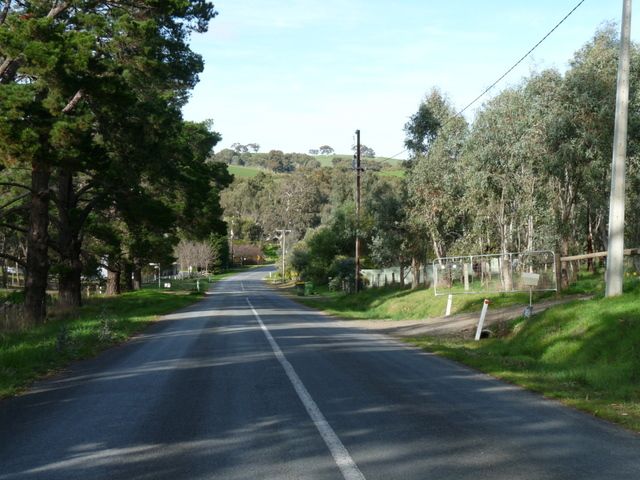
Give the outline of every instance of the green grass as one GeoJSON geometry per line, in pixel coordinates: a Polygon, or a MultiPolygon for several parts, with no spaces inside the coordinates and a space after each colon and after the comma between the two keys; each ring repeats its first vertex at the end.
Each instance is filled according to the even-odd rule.
{"type": "MultiPolygon", "coordinates": [[[[317,308],[347,319],[390,320],[416,320],[444,316],[448,296],[435,296],[433,290],[423,288],[416,290],[402,289],[396,286],[366,289],[357,295],[351,295],[340,292],[331,292],[326,288],[317,288],[318,294],[310,297],[298,297],[300,302],[312,307],[317,308]]],[[[454,296],[451,313],[459,313],[480,311],[485,298],[490,298],[492,308],[529,304],[529,296],[526,292],[514,294],[470,295],[454,296]]],[[[534,294],[534,302],[543,298],[549,298],[553,296],[553,292],[534,294]]]]}
{"type": "MultiPolygon", "coordinates": [[[[157,316],[169,313],[199,300],[204,295],[195,292],[195,278],[182,281],[173,281],[171,290],[162,290],[152,286],[146,287],[142,290],[111,297],[96,297],[88,300],[83,307],[72,313],[56,314],[45,324],[24,331],[0,333],[0,399],[18,393],[38,378],[61,369],[73,361],[94,356],[100,351],[124,341],[156,320],[157,316]]],[[[238,268],[201,281],[201,293],[213,282],[237,272],[238,268]]]]}
{"type": "Polygon", "coordinates": [[[232,174],[237,177],[244,178],[252,178],[256,176],[261,172],[266,171],[257,167],[249,167],[233,165],[228,165],[228,171],[232,174]]]}
{"type": "Polygon", "coordinates": [[[601,296],[591,300],[570,303],[552,308],[525,321],[522,317],[512,322],[502,336],[477,342],[460,339],[425,337],[410,339],[410,342],[426,350],[466,364],[497,377],[559,400],[565,403],[640,432],[640,281],[627,281],[624,296],[608,299],[601,296]]]}
{"type": "MultiPolygon", "coordinates": [[[[339,159],[351,161],[353,157],[353,154],[334,154],[336,153],[328,155],[315,155],[314,158],[324,167],[329,167],[333,166],[333,159],[337,157],[339,159]]],[[[391,159],[387,157],[363,157],[362,160],[371,161],[377,162],[394,166],[400,171],[402,164],[402,160],[396,159],[391,159]]]]}
{"type": "MultiPolygon", "coordinates": [[[[300,302],[346,319],[391,320],[417,320],[443,316],[446,308],[447,295],[435,296],[433,290],[421,288],[413,291],[406,288],[402,289],[396,286],[366,289],[357,295],[347,294],[340,292],[331,292],[325,287],[316,288],[318,294],[310,297],[298,297],[300,302]]],[[[485,298],[490,300],[492,309],[517,305],[527,305],[529,301],[529,293],[519,292],[520,293],[474,294],[453,295],[452,313],[480,312],[485,298]]],[[[603,273],[583,273],[577,283],[562,292],[562,296],[587,295],[599,295],[604,291],[603,273]]],[[[533,302],[557,297],[555,292],[539,292],[533,294],[533,302]]]]}
{"type": "Polygon", "coordinates": [[[381,170],[378,174],[379,176],[384,177],[389,177],[404,178],[405,174],[405,170],[395,169],[391,170],[381,170]]]}

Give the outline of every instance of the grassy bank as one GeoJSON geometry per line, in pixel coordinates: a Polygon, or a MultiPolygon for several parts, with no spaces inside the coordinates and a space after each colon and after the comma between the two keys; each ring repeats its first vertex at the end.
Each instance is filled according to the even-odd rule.
{"type": "Polygon", "coordinates": [[[16,394],[38,378],[65,367],[72,361],[90,357],[107,348],[122,342],[156,320],[157,316],[169,313],[197,301],[210,284],[236,272],[232,271],[201,280],[201,293],[195,292],[196,280],[172,281],[172,290],[161,290],[157,288],[146,288],[140,291],[126,293],[115,297],[96,297],[88,300],[83,307],[72,313],[58,314],[45,324],[25,331],[0,333],[0,398],[16,394]]]}
{"type": "MultiPolygon", "coordinates": [[[[435,296],[433,290],[422,288],[414,290],[392,286],[378,288],[368,288],[356,295],[330,291],[325,287],[316,288],[317,295],[309,297],[297,297],[298,301],[304,304],[347,319],[384,320],[418,320],[444,316],[447,302],[447,295],[435,296]]],[[[492,294],[454,295],[451,313],[480,312],[485,298],[490,300],[492,309],[517,305],[529,305],[529,293],[492,294]]],[[[562,296],[570,297],[576,295],[597,295],[604,291],[603,274],[582,274],[576,283],[562,293],[562,296]]],[[[533,294],[533,302],[557,297],[555,292],[541,292],[533,294]]],[[[292,294],[294,289],[290,288],[292,294]]]]}
{"type": "Polygon", "coordinates": [[[627,282],[625,295],[610,299],[600,298],[557,306],[527,320],[519,319],[513,322],[501,338],[493,338],[478,342],[450,339],[424,337],[408,340],[426,350],[461,362],[497,377],[520,385],[640,432],[640,282],[627,282]]]}
{"type": "MultiPolygon", "coordinates": [[[[331,292],[325,288],[318,289],[318,294],[310,297],[298,297],[298,301],[306,305],[326,311],[346,319],[415,320],[444,316],[447,302],[447,296],[435,296],[432,289],[426,289],[410,290],[397,287],[383,287],[363,290],[357,295],[351,295],[340,292],[331,292]]],[[[480,311],[485,298],[490,298],[492,308],[521,304],[526,305],[529,301],[529,296],[526,292],[515,294],[469,295],[454,296],[451,313],[458,313],[480,311]]],[[[543,298],[553,297],[553,293],[547,292],[539,294],[534,294],[534,302],[543,298]]]]}

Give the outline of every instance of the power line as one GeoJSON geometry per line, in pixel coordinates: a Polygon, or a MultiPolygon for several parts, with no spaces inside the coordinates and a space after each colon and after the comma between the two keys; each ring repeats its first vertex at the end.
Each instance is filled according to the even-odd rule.
{"type": "MultiPolygon", "coordinates": [[[[444,123],[441,127],[447,124],[452,119],[460,116],[468,109],[491,90],[535,50],[561,25],[583,4],[585,0],[580,0],[559,22],[516,62],[504,73],[487,88],[456,114],[449,120],[444,123]]],[[[393,159],[407,151],[406,147],[405,149],[390,157],[388,159],[393,159]]]]}
{"type": "Polygon", "coordinates": [[[498,84],[503,79],[512,71],[542,43],[563,23],[583,4],[585,0],[582,0],[567,14],[539,41],[511,67],[494,82],[460,111],[455,116],[459,116],[475,103],[498,84]]]}

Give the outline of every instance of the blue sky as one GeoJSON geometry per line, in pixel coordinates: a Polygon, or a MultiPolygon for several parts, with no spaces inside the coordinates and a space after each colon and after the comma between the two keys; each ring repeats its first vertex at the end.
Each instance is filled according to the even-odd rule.
{"type": "MultiPolygon", "coordinates": [[[[223,138],[216,151],[235,143],[259,143],[263,152],[273,149],[306,153],[309,149],[328,144],[339,153],[349,153],[356,129],[360,129],[363,143],[373,148],[379,156],[391,156],[403,151],[403,127],[427,92],[435,86],[447,94],[457,108],[462,108],[487,87],[529,49],[577,4],[578,0],[435,0],[385,2],[374,0],[219,0],[215,2],[219,15],[211,23],[209,33],[192,36],[192,48],[204,57],[205,69],[188,105],[184,109],[185,118],[191,120],[211,119],[223,138]]],[[[574,14],[526,60],[493,90],[492,94],[518,82],[531,72],[550,67],[565,70],[574,52],[587,42],[605,21],[620,22],[623,0],[586,0],[574,14]]],[[[632,39],[639,38],[640,12],[632,20],[632,39]]],[[[467,114],[470,120],[481,101],[467,114]]]]}

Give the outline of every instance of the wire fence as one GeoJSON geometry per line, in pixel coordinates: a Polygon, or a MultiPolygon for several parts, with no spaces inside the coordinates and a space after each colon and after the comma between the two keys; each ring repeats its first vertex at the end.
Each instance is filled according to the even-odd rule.
{"type": "Polygon", "coordinates": [[[508,293],[538,291],[557,291],[556,257],[553,251],[534,251],[528,252],[462,256],[438,258],[433,264],[434,290],[437,295],[508,293]]]}

